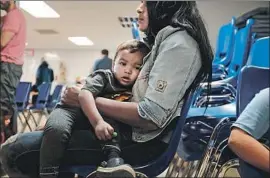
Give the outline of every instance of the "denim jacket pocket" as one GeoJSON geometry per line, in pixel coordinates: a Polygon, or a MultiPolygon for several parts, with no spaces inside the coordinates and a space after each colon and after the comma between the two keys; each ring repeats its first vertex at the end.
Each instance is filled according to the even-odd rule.
{"type": "MultiPolygon", "coordinates": [[[[194,80],[199,70],[201,65],[200,58],[195,55],[188,61],[184,63],[178,64],[176,62],[172,62],[168,64],[166,64],[167,68],[172,69],[169,71],[161,71],[162,69],[158,69],[152,70],[149,75],[149,79],[148,86],[144,99],[139,103],[139,113],[142,118],[146,118],[153,121],[157,126],[161,128],[165,127],[167,123],[171,120],[177,110],[177,108],[183,97],[185,93],[191,84],[194,80]],[[162,75],[159,74],[162,73],[162,75]]],[[[184,54],[181,55],[184,56],[184,54]]]]}

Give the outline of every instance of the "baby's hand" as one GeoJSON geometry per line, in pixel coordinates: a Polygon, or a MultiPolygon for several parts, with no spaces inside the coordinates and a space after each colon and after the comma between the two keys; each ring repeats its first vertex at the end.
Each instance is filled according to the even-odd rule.
{"type": "Polygon", "coordinates": [[[95,128],[95,133],[98,139],[101,140],[108,140],[112,139],[112,135],[114,131],[113,127],[109,124],[103,120],[101,121],[99,121],[95,127],[94,130],[95,128]]]}

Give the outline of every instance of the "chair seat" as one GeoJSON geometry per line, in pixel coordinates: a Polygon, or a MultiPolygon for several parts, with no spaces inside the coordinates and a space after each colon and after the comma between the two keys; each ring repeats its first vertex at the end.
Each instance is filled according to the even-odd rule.
{"type": "MultiPolygon", "coordinates": [[[[230,117],[236,117],[236,104],[235,102],[231,102],[233,103],[222,105],[223,106],[214,107],[210,107],[206,109],[207,108],[190,108],[189,112],[188,113],[188,117],[202,116],[206,116],[219,118],[230,117]]],[[[188,118],[187,119],[188,121],[188,118]]]]}
{"type": "Polygon", "coordinates": [[[17,111],[22,112],[27,108],[22,107],[24,106],[19,106],[18,108],[17,106],[17,111]]]}
{"type": "Polygon", "coordinates": [[[45,105],[33,105],[35,106],[30,106],[29,109],[32,110],[41,110],[45,109],[45,105]]]}

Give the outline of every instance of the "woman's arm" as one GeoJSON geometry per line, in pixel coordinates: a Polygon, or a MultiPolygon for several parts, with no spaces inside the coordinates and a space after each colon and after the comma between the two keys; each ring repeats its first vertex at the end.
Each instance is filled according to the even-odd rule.
{"type": "Polygon", "coordinates": [[[80,107],[79,98],[78,100],[79,92],[80,92],[82,87],[84,86],[81,85],[73,85],[75,86],[67,87],[63,93],[62,97],[61,98],[61,102],[68,105],[78,107],[80,107]]]}
{"type": "Polygon", "coordinates": [[[269,150],[262,145],[262,144],[252,137],[242,130],[238,128],[234,127],[232,131],[229,140],[229,147],[242,159],[250,164],[268,172],[269,172],[270,167],[269,166],[269,150]]]}
{"type": "Polygon", "coordinates": [[[96,105],[99,111],[105,115],[110,117],[116,120],[132,126],[137,127],[143,128],[149,130],[153,130],[157,129],[157,127],[153,122],[140,118],[139,114],[138,113],[138,104],[134,102],[122,102],[108,99],[100,97],[99,97],[97,98],[96,99],[96,105]]]}

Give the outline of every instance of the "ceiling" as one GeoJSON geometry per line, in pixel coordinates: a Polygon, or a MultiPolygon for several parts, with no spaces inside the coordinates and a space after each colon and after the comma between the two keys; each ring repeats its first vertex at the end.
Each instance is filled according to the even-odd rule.
{"type": "MultiPolygon", "coordinates": [[[[23,11],[27,21],[27,48],[44,49],[84,49],[82,48],[97,50],[105,48],[113,51],[119,43],[132,38],[131,28],[123,28],[119,22],[118,17],[136,17],[136,9],[140,2],[138,1],[72,1],[46,1],[50,6],[60,14],[60,18],[56,19],[38,19],[23,11]],[[95,45],[86,47],[76,46],[67,39],[71,36],[87,36],[95,45]],[[58,34],[50,35],[42,35],[36,31],[38,30],[42,30],[46,32],[51,31],[56,31],[58,34]]],[[[229,22],[232,16],[238,16],[254,8],[262,6],[268,6],[270,3],[259,1],[254,2],[234,1],[228,1],[216,0],[214,1],[198,1],[198,7],[204,19],[212,46],[215,47],[216,37],[220,26],[229,22]]]]}
{"type": "Polygon", "coordinates": [[[140,2],[136,1],[80,1],[46,1],[50,6],[60,14],[60,18],[56,19],[38,19],[23,11],[27,21],[27,41],[28,45],[27,48],[39,48],[62,49],[87,48],[96,49],[109,48],[107,49],[115,48],[119,43],[132,38],[131,28],[123,28],[117,17],[126,16],[136,17],[136,8],[140,2]],[[68,40],[68,36],[87,36],[95,45],[86,47],[77,46],[68,40]],[[42,30],[40,29],[59,32],[56,34],[40,34],[35,30],[42,30]]]}

